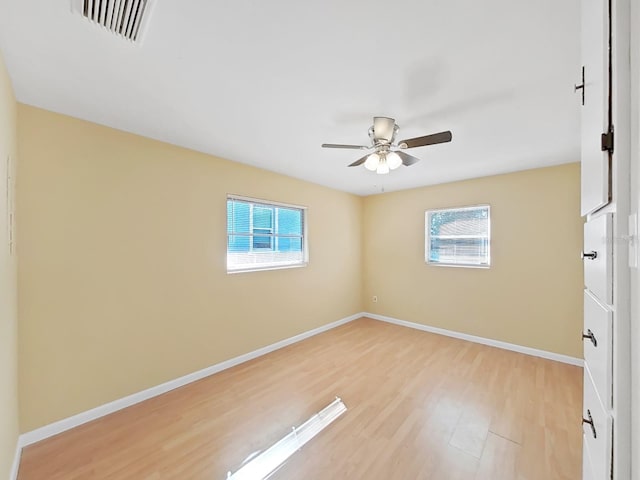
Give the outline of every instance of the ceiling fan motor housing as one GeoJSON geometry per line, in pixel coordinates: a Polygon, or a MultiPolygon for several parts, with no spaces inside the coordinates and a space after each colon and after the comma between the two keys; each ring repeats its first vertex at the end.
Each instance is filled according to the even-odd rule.
{"type": "Polygon", "coordinates": [[[382,144],[392,144],[395,138],[395,134],[399,130],[393,118],[383,117],[374,117],[373,127],[370,130],[370,135],[373,140],[375,145],[382,144]]]}

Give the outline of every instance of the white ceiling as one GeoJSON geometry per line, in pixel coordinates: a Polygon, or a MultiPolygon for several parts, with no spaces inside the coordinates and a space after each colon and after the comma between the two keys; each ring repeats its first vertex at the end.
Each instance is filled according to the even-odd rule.
{"type": "Polygon", "coordinates": [[[579,100],[572,87],[580,77],[579,0],[337,0],[248,0],[218,1],[204,0],[156,1],[142,45],[133,46],[71,12],[69,0],[0,0],[0,42],[18,101],[361,195],[438,183],[557,164],[579,161],[579,100]],[[320,149],[320,143],[368,143],[367,130],[374,116],[392,116],[400,126],[399,140],[445,130],[452,130],[454,142],[407,151],[423,161],[383,175],[347,166],[364,152],[320,149]]]}

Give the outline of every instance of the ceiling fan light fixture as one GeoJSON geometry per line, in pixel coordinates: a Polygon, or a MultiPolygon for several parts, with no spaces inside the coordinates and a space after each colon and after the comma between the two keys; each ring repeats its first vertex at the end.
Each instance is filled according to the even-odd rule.
{"type": "Polygon", "coordinates": [[[388,174],[390,171],[390,169],[386,159],[382,158],[379,163],[377,167],[376,172],[378,174],[388,174]]]}
{"type": "Polygon", "coordinates": [[[366,169],[372,171],[376,171],[380,163],[380,156],[376,153],[372,153],[372,154],[368,156],[367,160],[365,161],[364,165],[366,169]]]}
{"type": "Polygon", "coordinates": [[[394,152],[389,152],[386,156],[386,162],[390,170],[394,170],[398,168],[402,165],[402,160],[398,154],[394,152]]]}

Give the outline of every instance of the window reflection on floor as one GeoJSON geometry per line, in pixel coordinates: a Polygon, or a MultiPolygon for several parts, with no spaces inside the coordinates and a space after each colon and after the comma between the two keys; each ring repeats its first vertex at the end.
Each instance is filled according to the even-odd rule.
{"type": "Polygon", "coordinates": [[[333,402],[298,427],[293,427],[291,432],[266,450],[258,454],[252,453],[238,470],[234,473],[228,472],[227,480],[261,480],[268,477],[284,464],[286,460],[330,424],[347,410],[341,399],[337,397],[333,402]]]}

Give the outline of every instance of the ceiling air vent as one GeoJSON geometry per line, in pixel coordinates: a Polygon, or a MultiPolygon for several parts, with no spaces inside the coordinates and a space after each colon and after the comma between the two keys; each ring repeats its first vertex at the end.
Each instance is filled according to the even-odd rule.
{"type": "Polygon", "coordinates": [[[109,31],[125,39],[135,43],[139,42],[149,15],[153,0],[72,0],[73,9],[92,22],[105,28],[109,31]]]}

